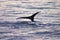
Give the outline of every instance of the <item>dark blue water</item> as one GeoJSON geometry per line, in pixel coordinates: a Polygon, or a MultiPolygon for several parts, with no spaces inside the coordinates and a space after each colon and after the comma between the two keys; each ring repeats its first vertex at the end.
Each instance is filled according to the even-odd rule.
{"type": "Polygon", "coordinates": [[[56,39],[60,39],[60,29],[59,31],[60,26],[59,28],[60,24],[44,24],[37,22],[23,21],[20,22],[19,22],[11,23],[13,22],[9,23],[11,22],[0,23],[0,40],[38,40],[36,39],[41,40],[49,40],[56,39]]]}

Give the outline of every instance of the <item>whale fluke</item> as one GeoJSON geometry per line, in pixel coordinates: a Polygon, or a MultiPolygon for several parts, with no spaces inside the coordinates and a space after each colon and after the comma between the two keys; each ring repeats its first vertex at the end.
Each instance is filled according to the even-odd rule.
{"type": "Polygon", "coordinates": [[[40,13],[38,12],[34,13],[33,15],[26,17],[20,17],[16,19],[18,19],[22,18],[26,19],[30,19],[33,23],[34,22],[34,18],[36,15],[36,14],[40,13]]]}

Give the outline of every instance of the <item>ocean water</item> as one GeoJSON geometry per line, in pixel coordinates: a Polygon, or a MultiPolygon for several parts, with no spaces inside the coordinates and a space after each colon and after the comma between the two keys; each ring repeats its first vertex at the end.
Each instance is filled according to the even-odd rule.
{"type": "Polygon", "coordinates": [[[58,0],[48,0],[50,1],[46,0],[0,0],[0,40],[60,40],[60,1],[58,0]],[[15,18],[21,17],[25,17],[30,16],[35,13],[37,12],[41,12],[35,16],[34,19],[35,22],[31,22],[31,20],[27,19],[17,19],[15,18]]]}

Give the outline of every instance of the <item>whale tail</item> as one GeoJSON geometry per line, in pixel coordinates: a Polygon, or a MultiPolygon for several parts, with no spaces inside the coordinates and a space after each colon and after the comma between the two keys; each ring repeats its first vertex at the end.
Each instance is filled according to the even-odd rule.
{"type": "Polygon", "coordinates": [[[36,15],[37,14],[40,12],[36,12],[36,13],[28,17],[20,17],[16,19],[18,19],[22,18],[29,19],[33,22],[34,22],[34,18],[36,15]]]}

